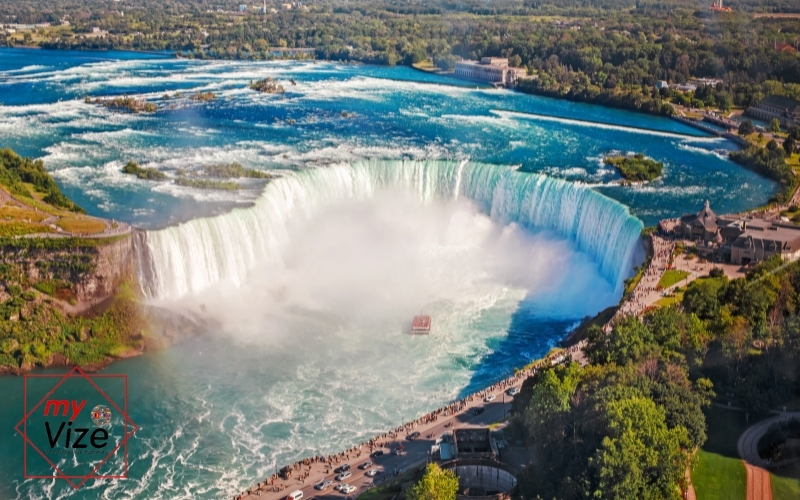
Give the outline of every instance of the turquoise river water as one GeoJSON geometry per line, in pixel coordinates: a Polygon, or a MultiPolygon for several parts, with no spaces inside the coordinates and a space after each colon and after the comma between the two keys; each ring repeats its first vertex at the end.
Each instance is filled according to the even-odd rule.
{"type": "Polygon", "coordinates": [[[75,492],[62,479],[22,479],[23,439],[12,429],[23,414],[22,378],[0,377],[0,498],[196,499],[228,497],[299,457],[335,452],[494,382],[554,346],[580,319],[616,302],[636,256],[641,227],[699,208],[706,198],[719,213],[738,211],[764,203],[776,190],[775,184],[728,161],[725,153],[736,146],[667,119],[491,89],[410,69],[317,62],[271,62],[193,61],[125,52],[60,52],[0,49],[0,145],[43,160],[67,194],[94,215],[122,220],[148,230],[141,282],[149,302],[204,317],[208,333],[168,349],[113,363],[104,373],[128,375],[130,416],[140,427],[129,445],[130,478],[116,481],[90,481],[75,492]],[[129,159],[175,176],[177,169],[233,161],[277,174],[269,183],[250,181],[242,191],[207,191],[136,179],[119,171],[129,159]],[[644,186],[620,186],[618,175],[601,162],[611,152],[640,152],[665,163],[664,177],[644,186]],[[84,102],[84,97],[131,95],[161,105],[155,114],[121,114],[84,102]],[[422,311],[434,317],[431,336],[414,338],[406,333],[412,316],[422,311]],[[283,95],[258,94],[246,84],[269,75],[287,88],[283,95]],[[185,98],[195,91],[213,91],[218,98],[202,103],[185,98]]]}

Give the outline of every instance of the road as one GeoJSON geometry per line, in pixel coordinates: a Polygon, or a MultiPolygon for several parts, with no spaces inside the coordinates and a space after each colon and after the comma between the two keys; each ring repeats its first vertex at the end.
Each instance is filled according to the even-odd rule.
{"type": "MultiPolygon", "coordinates": [[[[503,420],[511,406],[512,397],[506,395],[503,404],[503,393],[512,386],[507,386],[490,392],[496,396],[495,402],[486,403],[476,395],[473,401],[468,401],[465,408],[455,414],[437,418],[433,423],[418,425],[410,432],[419,432],[420,436],[414,441],[407,440],[405,431],[381,447],[385,454],[377,458],[370,458],[369,446],[363,447],[358,458],[355,451],[350,453],[350,458],[330,467],[321,463],[315,463],[310,466],[311,475],[303,482],[295,478],[287,480],[276,480],[275,485],[284,487],[279,491],[273,491],[274,486],[261,484],[261,489],[251,488],[251,493],[244,492],[241,496],[234,496],[235,499],[265,499],[272,500],[285,499],[288,493],[298,489],[304,492],[304,500],[314,497],[320,500],[343,500],[345,496],[332,488],[340,482],[335,480],[333,469],[344,463],[350,463],[352,476],[343,482],[358,487],[357,491],[349,496],[354,496],[368,489],[372,479],[364,475],[367,470],[374,468],[381,472],[374,478],[377,483],[397,471],[404,471],[409,468],[426,462],[431,447],[443,433],[462,428],[483,428],[490,424],[503,420]],[[316,490],[313,486],[326,479],[333,481],[331,487],[323,491],[316,490]],[[400,456],[391,454],[391,449],[402,443],[406,451],[400,456]],[[365,470],[358,469],[357,466],[371,459],[375,464],[365,470]],[[478,415],[473,415],[473,410],[480,407],[485,408],[484,412],[478,415]],[[425,437],[433,433],[432,439],[425,437]]],[[[522,376],[515,380],[514,387],[520,387],[526,377],[522,376]]],[[[303,466],[302,471],[309,471],[309,466],[303,466]]],[[[296,469],[292,475],[299,475],[296,469]]]]}
{"type": "Polygon", "coordinates": [[[771,500],[772,496],[770,476],[766,469],[768,462],[760,457],[758,451],[758,442],[771,425],[777,422],[794,418],[800,418],[800,412],[786,412],[759,422],[749,427],[739,438],[737,444],[737,450],[746,467],[747,475],[747,500],[771,500]]]}

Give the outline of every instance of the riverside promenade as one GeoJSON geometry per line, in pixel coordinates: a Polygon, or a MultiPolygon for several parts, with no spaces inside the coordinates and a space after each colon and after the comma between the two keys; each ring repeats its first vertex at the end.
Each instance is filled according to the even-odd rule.
{"type": "MultiPolygon", "coordinates": [[[[479,428],[504,420],[511,407],[512,397],[505,394],[508,389],[521,386],[525,380],[542,368],[556,364],[567,356],[583,365],[587,363],[584,354],[587,341],[583,340],[565,350],[551,354],[512,376],[486,389],[355,446],[337,454],[306,458],[290,465],[292,477],[283,480],[275,474],[234,496],[234,500],[266,499],[271,500],[285,499],[291,491],[302,490],[305,500],[315,497],[320,500],[353,498],[399,473],[428,462],[431,448],[443,434],[458,428],[479,428]],[[349,496],[337,491],[332,487],[340,482],[335,480],[334,469],[346,463],[350,465],[351,476],[342,481],[357,488],[349,496]],[[324,490],[318,490],[313,487],[326,480],[332,484],[324,490]],[[367,477],[365,472],[375,468],[379,473],[373,478],[367,477]],[[373,458],[369,454],[381,449],[383,455],[373,458]],[[419,437],[409,441],[408,435],[419,431],[419,437]],[[368,461],[373,463],[362,470],[357,467],[368,461]],[[483,401],[489,394],[496,397],[490,402],[483,401]],[[400,446],[404,449],[401,454],[391,453],[400,446]],[[475,414],[477,408],[483,408],[483,412],[475,414]]],[[[610,331],[615,321],[622,317],[633,315],[640,316],[664,296],[657,286],[665,271],[671,267],[691,271],[687,278],[674,286],[683,286],[712,269],[714,264],[687,260],[683,255],[672,258],[678,240],[659,235],[652,235],[653,256],[641,279],[610,321],[603,327],[606,332],[610,331]]]]}
{"type": "Polygon", "coordinates": [[[430,461],[430,449],[444,433],[463,428],[484,428],[490,424],[503,421],[511,408],[512,397],[505,392],[512,387],[520,388],[525,380],[542,368],[554,365],[571,355],[576,355],[580,347],[576,345],[562,351],[555,352],[525,368],[514,375],[465,398],[438,409],[419,418],[338,453],[306,458],[289,465],[293,475],[288,479],[283,479],[274,474],[265,478],[246,490],[232,497],[234,500],[259,499],[277,500],[286,498],[291,491],[302,490],[305,500],[314,497],[327,499],[352,498],[400,473],[430,461]],[[349,464],[351,475],[342,482],[355,487],[356,491],[347,496],[332,488],[336,483],[334,469],[344,464],[349,464]],[[313,487],[325,480],[332,481],[331,486],[321,491],[313,487]],[[364,474],[372,468],[379,472],[373,479],[364,474]],[[374,458],[369,455],[378,450],[383,451],[383,455],[374,458]],[[361,470],[358,466],[370,460],[373,464],[361,470]],[[417,431],[420,435],[411,441],[407,436],[417,431]],[[402,446],[403,451],[399,454],[391,453],[402,446]],[[484,400],[491,395],[495,396],[491,401],[484,400]],[[484,409],[480,414],[474,412],[479,408],[484,409]]]}
{"type": "Polygon", "coordinates": [[[653,249],[653,255],[650,263],[643,275],[628,298],[620,307],[611,322],[622,316],[640,315],[649,307],[662,298],[661,292],[658,288],[658,284],[664,273],[670,266],[671,258],[676,244],[673,240],[654,234],[651,238],[653,249]]]}

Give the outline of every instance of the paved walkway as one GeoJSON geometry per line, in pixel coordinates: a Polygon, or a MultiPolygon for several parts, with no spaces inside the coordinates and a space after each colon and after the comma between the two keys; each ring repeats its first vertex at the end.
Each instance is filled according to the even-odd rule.
{"type": "Polygon", "coordinates": [[[628,299],[620,308],[615,316],[641,315],[646,309],[662,297],[660,291],[656,289],[659,281],[669,266],[671,256],[675,246],[675,242],[654,234],[651,238],[653,246],[653,256],[649,266],[628,299]]]}
{"type": "Polygon", "coordinates": [[[397,428],[335,455],[299,461],[293,465],[293,477],[287,480],[267,478],[242,493],[235,495],[234,499],[260,499],[283,500],[291,492],[300,489],[307,500],[314,496],[320,500],[343,499],[347,497],[332,488],[336,483],[334,469],[345,463],[350,464],[351,475],[344,482],[357,488],[351,498],[399,473],[427,462],[431,448],[443,434],[462,428],[484,428],[490,424],[503,421],[511,408],[512,397],[505,392],[513,387],[520,388],[525,380],[542,367],[554,365],[568,355],[574,356],[581,349],[582,343],[546,357],[534,366],[520,372],[488,388],[397,428]],[[324,480],[332,480],[331,486],[321,491],[313,487],[324,480]],[[377,469],[380,473],[374,478],[365,477],[365,473],[371,469],[377,469]],[[370,454],[378,449],[385,453],[379,457],[371,458],[370,454]],[[404,453],[396,455],[391,452],[402,444],[404,453]],[[419,437],[409,441],[408,434],[419,431],[419,437]],[[375,462],[362,470],[357,467],[368,461],[375,462]],[[476,414],[477,409],[483,410],[476,414]]]}
{"type": "Polygon", "coordinates": [[[684,498],[687,500],[697,500],[696,492],[693,486],[690,473],[690,469],[688,467],[685,472],[686,485],[686,489],[684,498]]]}
{"type": "MultiPolygon", "coordinates": [[[[80,233],[67,231],[56,225],[60,218],[60,216],[49,214],[50,216],[40,222],[50,227],[56,231],[55,233],[35,233],[24,235],[25,238],[65,238],[72,237],[95,238],[104,238],[131,233],[131,227],[129,224],[87,215],[83,215],[84,218],[97,221],[103,223],[105,227],[102,232],[90,233],[80,233]]],[[[0,206],[7,204],[11,204],[21,208],[46,214],[35,207],[29,205],[21,201],[3,189],[0,189],[0,206]]]]}
{"type": "MultiPolygon", "coordinates": [[[[698,278],[708,275],[713,268],[721,268],[729,280],[744,276],[740,266],[707,262],[702,262],[696,257],[690,258],[685,254],[676,255],[670,265],[670,258],[674,251],[677,241],[665,238],[658,235],[653,235],[652,239],[654,251],[653,257],[649,266],[629,297],[620,307],[610,322],[603,329],[608,332],[615,321],[620,317],[634,315],[641,316],[666,295],[671,294],[675,289],[684,287],[698,278]],[[662,290],[657,287],[664,273],[669,269],[689,272],[688,276],[682,280],[662,290]]],[[[685,247],[692,245],[690,241],[682,241],[685,247]]]]}
{"type": "Polygon", "coordinates": [[[771,482],[769,472],[762,468],[753,466],[745,461],[747,480],[746,500],[772,500],[771,482]]]}
{"type": "Polygon", "coordinates": [[[792,418],[800,418],[800,412],[786,412],[759,422],[749,427],[739,438],[737,444],[738,453],[745,465],[747,473],[747,500],[772,500],[772,495],[770,477],[769,472],[764,468],[769,465],[768,461],[761,458],[758,453],[758,441],[767,431],[772,424],[792,418]]]}
{"type": "Polygon", "coordinates": [[[234,499],[285,499],[290,491],[303,490],[305,500],[315,496],[319,499],[344,499],[345,495],[332,488],[338,483],[334,469],[346,463],[351,465],[351,476],[342,481],[358,489],[349,496],[355,496],[369,489],[372,485],[389,479],[396,474],[427,462],[430,449],[443,434],[457,428],[484,428],[489,424],[503,420],[511,406],[512,397],[503,395],[508,388],[520,386],[525,377],[518,377],[513,384],[477,394],[467,399],[464,406],[459,404],[456,411],[426,424],[409,425],[398,432],[392,431],[377,437],[378,444],[372,447],[365,443],[346,450],[343,455],[328,462],[313,461],[293,468],[293,477],[287,480],[276,479],[272,485],[272,479],[266,479],[234,499]],[[323,491],[318,490],[313,487],[325,480],[329,480],[333,483],[323,491]],[[364,476],[369,469],[376,469],[380,472],[374,479],[364,476]],[[370,454],[378,449],[384,452],[382,456],[371,459],[370,454]],[[391,452],[400,446],[404,447],[403,453],[397,456],[391,452]],[[420,432],[419,438],[408,440],[410,432],[420,432]],[[490,394],[496,395],[493,401],[485,403],[484,398],[490,394]],[[374,462],[363,470],[357,467],[368,461],[374,462]],[[483,408],[483,412],[477,415],[473,411],[478,408],[483,408]]]}

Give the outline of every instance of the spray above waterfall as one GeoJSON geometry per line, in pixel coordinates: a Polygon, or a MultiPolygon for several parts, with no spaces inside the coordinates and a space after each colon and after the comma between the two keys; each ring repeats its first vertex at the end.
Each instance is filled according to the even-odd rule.
{"type": "Polygon", "coordinates": [[[146,255],[141,256],[143,287],[149,297],[163,299],[173,299],[200,292],[222,282],[238,286],[245,282],[248,275],[258,263],[282,264],[286,258],[283,252],[291,237],[291,220],[298,217],[309,219],[343,201],[360,201],[372,199],[386,192],[401,190],[414,196],[423,204],[452,200],[469,201],[493,221],[501,225],[515,224],[533,233],[546,231],[566,240],[596,263],[600,273],[615,289],[619,289],[630,268],[631,256],[643,225],[622,205],[586,187],[536,174],[519,172],[509,167],[463,161],[363,161],[286,173],[269,184],[254,206],[215,217],[199,219],[148,234],[146,255]]]}

